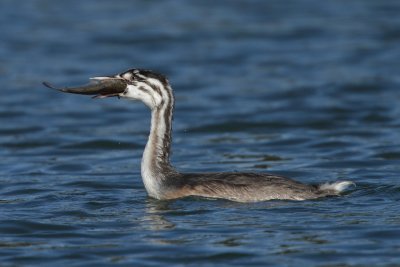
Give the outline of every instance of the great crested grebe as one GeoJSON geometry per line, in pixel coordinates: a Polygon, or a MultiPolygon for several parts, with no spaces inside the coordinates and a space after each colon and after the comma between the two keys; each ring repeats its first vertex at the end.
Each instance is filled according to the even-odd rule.
{"type": "Polygon", "coordinates": [[[56,88],[45,82],[43,84],[48,87],[64,92],[77,94],[92,95],[96,98],[110,97],[114,96],[141,101],[151,109],[151,127],[149,137],[143,155],[141,165],[141,174],[145,188],[150,196],[157,199],[173,199],[188,196],[195,196],[225,199],[241,202],[252,202],[276,199],[295,200],[304,200],[336,195],[355,183],[348,181],[341,181],[329,184],[315,185],[308,185],[277,175],[262,173],[225,172],[221,173],[181,173],[173,168],[169,159],[171,147],[172,119],[174,104],[174,98],[172,89],[166,77],[148,70],[136,69],[131,69],[117,75],[91,78],[93,82],[84,86],[64,88],[56,88]]]}

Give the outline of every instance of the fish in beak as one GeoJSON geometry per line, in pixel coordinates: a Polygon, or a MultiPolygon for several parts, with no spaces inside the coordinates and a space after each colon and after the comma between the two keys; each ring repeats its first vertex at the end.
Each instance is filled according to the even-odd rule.
{"type": "Polygon", "coordinates": [[[47,82],[43,82],[43,85],[49,88],[68,93],[88,95],[94,95],[93,99],[94,98],[102,98],[109,97],[118,96],[126,90],[127,86],[127,82],[121,78],[109,77],[94,77],[96,78],[91,78],[91,82],[86,85],[74,87],[55,87],[47,82]]]}

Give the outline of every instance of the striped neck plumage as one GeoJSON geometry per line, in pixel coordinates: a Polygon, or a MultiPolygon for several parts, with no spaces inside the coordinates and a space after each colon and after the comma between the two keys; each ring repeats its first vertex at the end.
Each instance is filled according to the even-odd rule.
{"type": "Polygon", "coordinates": [[[161,104],[153,108],[152,107],[151,122],[151,127],[149,136],[143,155],[141,169],[142,178],[147,191],[152,196],[157,197],[160,193],[160,188],[168,175],[175,172],[170,163],[170,157],[172,134],[172,120],[174,104],[174,98],[170,87],[169,85],[165,87],[159,88],[163,99],[161,104]]]}

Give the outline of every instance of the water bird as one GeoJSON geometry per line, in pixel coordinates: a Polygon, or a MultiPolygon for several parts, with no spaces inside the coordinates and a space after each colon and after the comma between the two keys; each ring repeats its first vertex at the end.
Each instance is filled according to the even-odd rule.
{"type": "Polygon", "coordinates": [[[76,94],[91,95],[95,98],[115,97],[141,101],[151,109],[151,128],[147,143],[144,150],[141,165],[141,175],[146,190],[149,196],[160,200],[175,199],[190,196],[223,199],[240,202],[256,202],[276,199],[283,200],[306,200],[338,195],[348,187],[354,183],[350,181],[339,181],[332,183],[326,183],[318,185],[305,184],[279,175],[264,173],[240,172],[186,173],[179,172],[171,165],[170,161],[172,134],[172,122],[174,106],[174,97],[172,88],[167,78],[163,75],[149,70],[139,69],[131,69],[115,75],[91,78],[92,82],[84,86],[70,87],[55,87],[46,82],[42,82],[45,86],[63,92],[76,94]]]}

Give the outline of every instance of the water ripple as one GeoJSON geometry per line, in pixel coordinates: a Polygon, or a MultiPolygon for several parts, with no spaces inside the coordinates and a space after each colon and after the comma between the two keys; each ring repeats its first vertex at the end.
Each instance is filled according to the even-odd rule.
{"type": "Polygon", "coordinates": [[[399,262],[400,136],[399,45],[399,4],[393,0],[371,1],[228,1],[91,1],[57,1],[36,0],[20,2],[2,1],[0,5],[2,41],[0,45],[0,157],[0,263],[5,266],[158,266],[167,264],[173,266],[249,266],[397,266],[399,262]],[[303,182],[318,183],[349,179],[357,184],[340,196],[310,201],[271,201],[259,203],[242,203],[193,197],[168,201],[158,201],[147,196],[140,175],[140,159],[149,132],[150,111],[141,104],[112,98],[95,100],[82,96],[66,95],[43,88],[41,81],[48,80],[61,85],[72,85],[86,82],[89,77],[112,74],[133,67],[149,68],[167,74],[174,89],[176,104],[172,163],[181,171],[264,171],[292,177],[303,182]]]}

